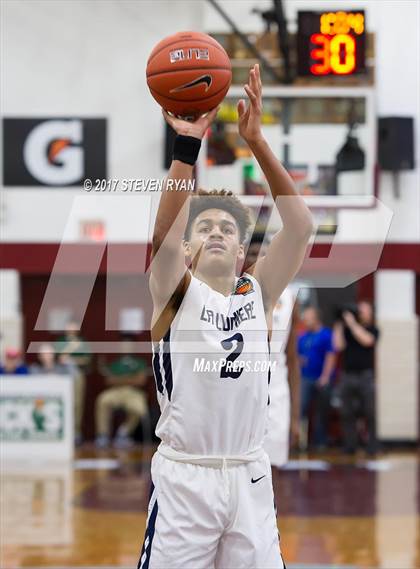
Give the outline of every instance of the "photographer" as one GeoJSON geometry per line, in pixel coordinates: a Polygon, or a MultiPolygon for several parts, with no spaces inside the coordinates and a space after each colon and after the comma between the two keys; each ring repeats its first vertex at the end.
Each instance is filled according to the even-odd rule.
{"type": "Polygon", "coordinates": [[[334,325],[333,340],[335,349],[343,352],[343,372],[341,380],[342,415],[344,442],[345,452],[353,455],[356,451],[358,439],[356,424],[358,413],[356,406],[357,402],[361,409],[361,413],[366,420],[368,434],[367,453],[373,456],[377,451],[375,405],[374,370],[374,349],[380,333],[374,324],[372,305],[366,301],[362,301],[357,304],[357,310],[344,310],[339,321],[334,325]]]}

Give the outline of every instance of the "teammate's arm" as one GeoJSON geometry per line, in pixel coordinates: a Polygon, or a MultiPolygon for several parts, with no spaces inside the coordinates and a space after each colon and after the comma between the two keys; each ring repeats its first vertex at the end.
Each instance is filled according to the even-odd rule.
{"type": "Polygon", "coordinates": [[[301,381],[300,363],[297,348],[297,334],[299,315],[298,305],[296,300],[292,314],[292,321],[286,348],[286,354],[288,373],[288,379],[291,401],[290,443],[292,448],[297,447],[299,443],[300,431],[300,403],[301,381]]]}
{"type": "MultiPolygon", "coordinates": [[[[171,164],[161,197],[155,223],[152,241],[152,255],[150,287],[154,301],[163,306],[168,302],[184,277],[186,269],[182,244],[186,225],[188,220],[190,191],[187,183],[193,179],[193,165],[178,159],[174,159],[171,164]],[[183,184],[176,186],[176,182],[186,182],[183,184]],[[174,191],[175,187],[186,188],[174,191]]],[[[164,118],[172,128],[180,135],[201,141],[207,129],[217,114],[216,108],[205,116],[201,117],[194,122],[190,122],[174,117],[163,111],[164,118]]]]}
{"type": "Polygon", "coordinates": [[[273,238],[267,250],[267,254],[256,262],[253,274],[261,284],[265,297],[271,305],[275,303],[284,289],[296,274],[303,261],[308,241],[312,232],[312,217],[303,199],[296,191],[292,179],[271,150],[261,131],[262,97],[262,87],[258,64],[250,70],[249,83],[244,87],[249,99],[247,108],[244,99],[238,102],[239,125],[239,133],[248,144],[264,173],[269,185],[274,200],[282,219],[283,227],[273,238]]]}

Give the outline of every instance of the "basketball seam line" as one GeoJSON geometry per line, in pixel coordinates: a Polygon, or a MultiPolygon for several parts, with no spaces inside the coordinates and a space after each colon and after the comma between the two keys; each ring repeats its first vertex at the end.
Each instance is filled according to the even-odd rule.
{"type": "Polygon", "coordinates": [[[217,67],[206,68],[204,67],[196,68],[186,67],[188,68],[176,69],[177,70],[171,69],[167,69],[147,75],[146,74],[147,79],[149,78],[168,73],[175,73],[183,71],[192,71],[209,72],[215,70],[222,70],[231,71],[231,68],[225,67],[221,67],[217,66],[217,67]]]}
{"type": "MultiPolygon", "coordinates": [[[[149,86],[150,91],[154,92],[161,97],[162,97],[169,100],[175,101],[179,103],[191,103],[199,101],[204,101],[212,98],[219,93],[225,89],[226,89],[226,85],[214,93],[209,96],[205,97],[201,97],[196,99],[189,100],[179,99],[165,95],[163,95],[159,92],[149,86]]],[[[161,104],[158,102],[157,100],[158,104],[161,104]]]]}
{"type": "MultiPolygon", "coordinates": [[[[166,48],[174,44],[178,43],[183,40],[177,39],[164,46],[153,55],[153,59],[166,48]]],[[[218,45],[210,44],[211,45],[220,51],[229,58],[229,57],[225,49],[224,49],[219,43],[220,47],[218,45]]],[[[208,40],[201,39],[197,40],[193,39],[187,39],[184,41],[194,41],[202,43],[206,45],[208,45],[208,40]]],[[[147,66],[148,66],[150,61],[151,61],[151,56],[150,56],[147,62],[147,66]]],[[[217,43],[218,43],[217,40],[213,40],[217,43]]],[[[184,48],[179,48],[182,49],[184,48]]]]}

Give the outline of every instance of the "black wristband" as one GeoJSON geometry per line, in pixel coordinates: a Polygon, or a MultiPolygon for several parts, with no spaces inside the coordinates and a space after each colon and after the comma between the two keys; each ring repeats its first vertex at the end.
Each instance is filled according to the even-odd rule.
{"type": "Polygon", "coordinates": [[[197,159],[200,150],[201,144],[201,140],[197,138],[178,134],[175,139],[173,151],[173,159],[186,163],[193,166],[197,159]]]}

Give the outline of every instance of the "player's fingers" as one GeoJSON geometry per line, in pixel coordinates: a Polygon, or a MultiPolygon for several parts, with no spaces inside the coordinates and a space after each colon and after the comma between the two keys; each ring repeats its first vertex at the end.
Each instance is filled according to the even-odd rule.
{"type": "Polygon", "coordinates": [[[211,123],[215,118],[217,114],[220,109],[220,105],[210,111],[207,115],[206,117],[209,123],[211,123]]]}
{"type": "Polygon", "coordinates": [[[259,73],[259,68],[258,64],[255,64],[253,68],[250,72],[251,84],[251,86],[254,92],[259,99],[261,99],[262,93],[262,87],[260,78],[259,73]]]}
{"type": "Polygon", "coordinates": [[[259,90],[260,94],[262,93],[262,85],[260,68],[259,64],[256,64],[256,77],[259,90]]]}
{"type": "Polygon", "coordinates": [[[250,76],[250,80],[249,83],[251,87],[255,93],[256,95],[258,92],[258,85],[256,73],[256,66],[254,66],[250,71],[249,78],[250,76]]]}
{"type": "Polygon", "coordinates": [[[247,84],[243,86],[252,104],[255,105],[257,102],[257,96],[248,84],[247,84]]]}
{"type": "Polygon", "coordinates": [[[260,95],[256,95],[254,91],[247,85],[246,84],[245,89],[246,91],[250,100],[249,110],[258,114],[262,114],[262,100],[260,95]]]}
{"type": "Polygon", "coordinates": [[[244,100],[242,99],[241,98],[238,102],[237,107],[239,118],[243,118],[242,117],[245,113],[246,108],[246,104],[244,100]]]}
{"type": "Polygon", "coordinates": [[[216,116],[220,108],[220,106],[218,106],[210,111],[204,116],[200,117],[196,122],[202,125],[206,128],[212,123],[216,116]]]}
{"type": "Polygon", "coordinates": [[[175,121],[174,117],[171,116],[166,110],[162,108],[162,113],[165,119],[171,127],[174,127],[174,123],[175,121]]]}

